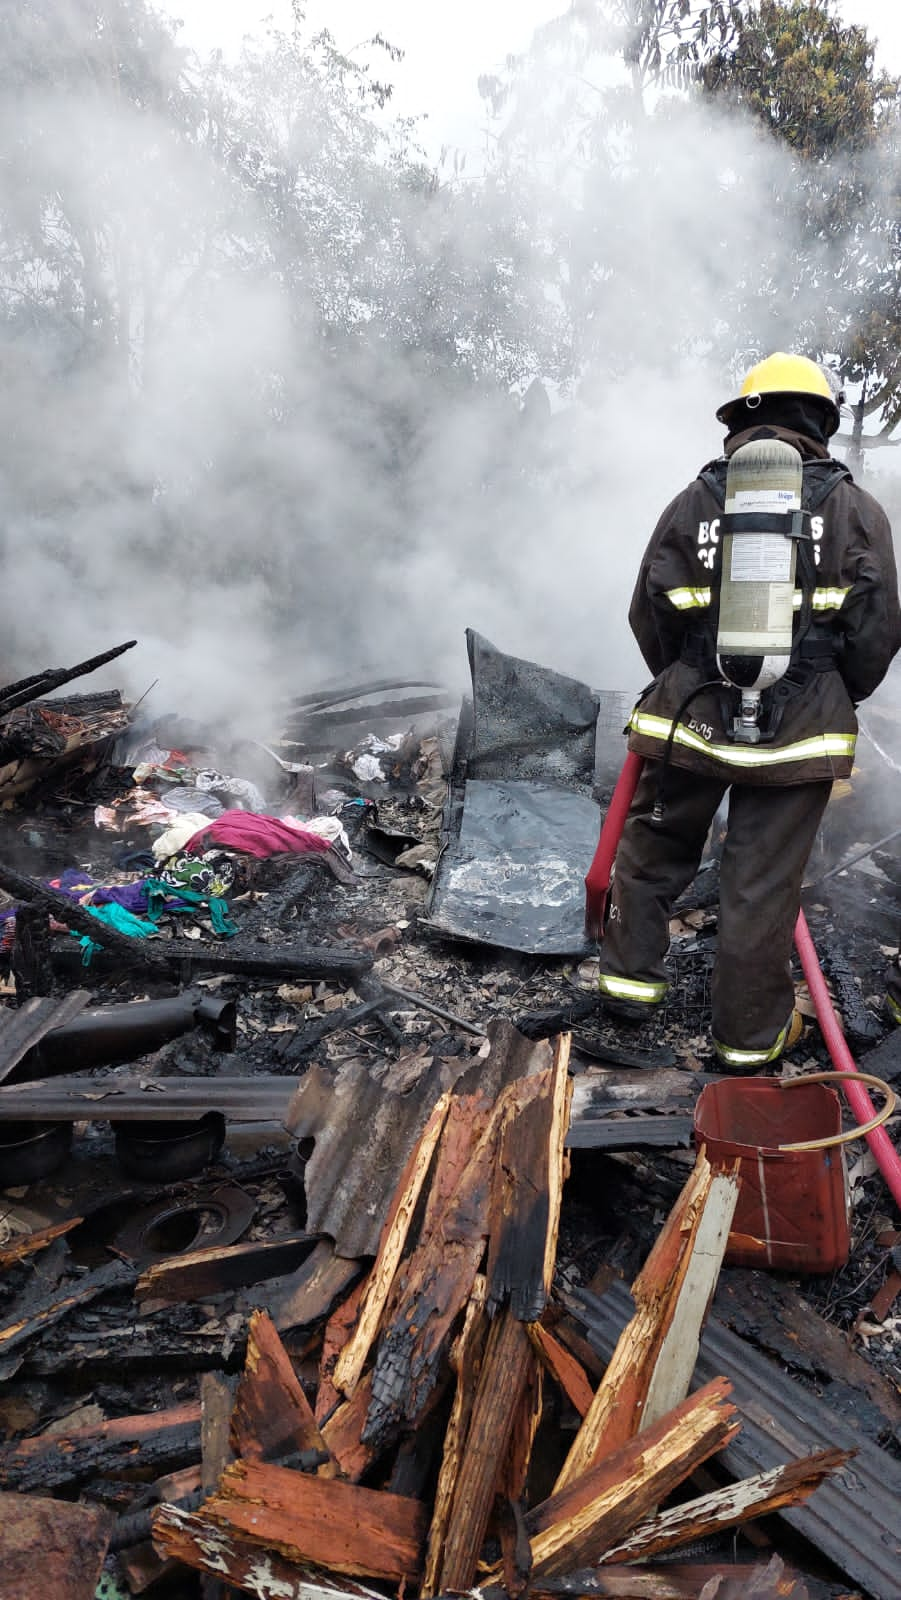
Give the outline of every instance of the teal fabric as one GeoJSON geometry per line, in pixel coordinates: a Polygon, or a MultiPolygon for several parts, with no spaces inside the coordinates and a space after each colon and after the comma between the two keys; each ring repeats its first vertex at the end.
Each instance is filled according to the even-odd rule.
{"type": "MultiPolygon", "coordinates": [[[[85,908],[93,916],[106,925],[125,935],[139,939],[145,939],[155,934],[157,930],[153,922],[143,920],[114,902],[97,906],[91,905],[85,908]]],[[[78,938],[82,951],[82,965],[89,967],[94,954],[103,947],[88,936],[74,933],[74,937],[78,938]]]]}
{"type": "Polygon", "coordinates": [[[177,902],[167,907],[171,911],[176,912],[198,907],[208,907],[212,926],[217,935],[232,936],[238,932],[238,925],[230,917],[227,901],[222,897],[205,895],[182,888],[174,889],[171,885],[156,879],[147,879],[143,885],[148,897],[148,916],[154,923],[158,922],[166,909],[166,900],[177,902]]]}

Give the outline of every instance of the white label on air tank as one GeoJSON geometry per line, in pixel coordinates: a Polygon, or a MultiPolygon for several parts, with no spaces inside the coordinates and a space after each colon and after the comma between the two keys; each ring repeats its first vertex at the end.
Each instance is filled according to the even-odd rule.
{"type": "Polygon", "coordinates": [[[737,512],[768,511],[781,512],[800,509],[800,501],[795,491],[786,488],[771,489],[739,490],[731,498],[731,509],[737,512]]]}
{"type": "Polygon", "coordinates": [[[732,538],[730,577],[733,582],[784,583],[791,581],[791,542],[782,535],[746,533],[732,538]]]}

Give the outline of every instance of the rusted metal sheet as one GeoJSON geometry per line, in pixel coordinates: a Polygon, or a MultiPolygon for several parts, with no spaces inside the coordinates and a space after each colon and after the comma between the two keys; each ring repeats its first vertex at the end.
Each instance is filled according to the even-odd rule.
{"type": "Polygon", "coordinates": [[[0,1006],[0,1084],[6,1079],[27,1053],[50,1031],[68,1022],[85,1008],[91,998],[90,991],[76,989],[61,999],[32,997],[16,1010],[0,1006]]]}
{"type": "MultiPolygon", "coordinates": [[[[693,1384],[696,1388],[720,1373],[729,1378],[742,1423],[741,1433],[721,1454],[722,1465],[736,1478],[747,1477],[831,1446],[855,1451],[854,1462],[822,1484],[809,1502],[779,1514],[843,1573],[876,1600],[898,1600],[898,1573],[901,1568],[901,1526],[897,1517],[901,1496],[901,1464],[848,1425],[840,1416],[712,1317],[703,1334],[693,1384]]],[[[565,1300],[585,1326],[592,1346],[607,1361],[634,1309],[626,1285],[615,1281],[600,1300],[583,1289],[565,1300]]]]}
{"type": "Polygon", "coordinates": [[[0,1593],[16,1600],[45,1600],[48,1594],[71,1600],[93,1600],[115,1518],[103,1509],[34,1496],[0,1493],[0,1593]]]}

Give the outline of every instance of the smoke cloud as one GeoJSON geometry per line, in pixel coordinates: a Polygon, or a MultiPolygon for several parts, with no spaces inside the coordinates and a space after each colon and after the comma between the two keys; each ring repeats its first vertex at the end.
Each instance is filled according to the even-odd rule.
{"type": "Polygon", "coordinates": [[[820,318],[834,263],[824,254],[819,284],[797,282],[798,234],[775,198],[790,186],[786,158],[747,126],[681,101],[637,117],[613,71],[583,118],[551,40],[520,77],[492,170],[443,186],[365,104],[327,51],[313,60],[276,35],[254,46],[238,68],[179,57],[166,24],[148,26],[140,52],[110,52],[105,69],[76,70],[88,8],[63,0],[44,6],[58,56],[35,70],[39,41],[19,33],[0,105],[0,372],[3,681],[82,657],[132,636],[141,646],[105,674],[135,695],[159,678],[153,702],[256,727],[280,698],[323,681],[396,671],[463,683],[465,627],[472,626],[502,647],[608,688],[637,689],[646,675],[624,620],[639,557],[660,510],[722,443],[714,414],[745,364],[770,348],[798,346],[797,330],[820,318]],[[751,335],[737,348],[728,310],[744,284],[751,335]]]}

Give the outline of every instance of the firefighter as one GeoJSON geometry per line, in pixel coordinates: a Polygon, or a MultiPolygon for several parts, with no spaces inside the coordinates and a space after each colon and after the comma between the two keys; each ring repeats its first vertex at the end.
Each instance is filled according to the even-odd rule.
{"type": "Polygon", "coordinates": [[[630,624],[653,679],[629,718],[629,747],[646,761],[618,849],[600,963],[600,991],[613,1014],[640,1019],[651,1014],[667,994],[668,925],[673,903],[696,875],[711,823],[728,792],[728,817],[721,859],[718,943],[711,993],[713,1044],[722,1070],[752,1073],[771,1063],[800,1035],[801,1019],[795,1011],[790,957],[804,869],[834,781],[852,770],[857,726],[854,707],[877,688],[901,642],[901,616],[890,526],[881,507],[829,453],[828,442],[838,427],[841,394],[823,369],[806,357],[779,352],[750,369],[738,395],[716,413],[727,429],[723,457],[707,465],[663,512],[642,560],[629,612],[630,624]],[[746,444],[775,439],[792,446],[801,459],[795,588],[788,590],[788,652],[783,676],[759,696],[759,727],[743,739],[739,726],[740,691],[725,681],[717,655],[725,501],[730,458],[746,444]]]}

